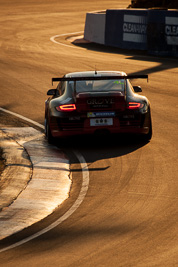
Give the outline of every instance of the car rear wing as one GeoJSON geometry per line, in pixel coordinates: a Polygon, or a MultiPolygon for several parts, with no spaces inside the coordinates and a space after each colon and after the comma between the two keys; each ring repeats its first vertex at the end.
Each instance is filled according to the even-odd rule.
{"type": "Polygon", "coordinates": [[[66,77],[56,78],[52,78],[52,84],[53,86],[53,82],[68,81],[75,81],[73,82],[80,81],[88,81],[93,80],[91,81],[100,80],[112,80],[125,79],[123,80],[130,79],[147,79],[147,83],[148,81],[148,75],[123,75],[125,76],[119,75],[115,75],[113,76],[103,76],[85,77],[87,76],[83,77],[79,77],[81,76],[75,77],[66,77]]]}

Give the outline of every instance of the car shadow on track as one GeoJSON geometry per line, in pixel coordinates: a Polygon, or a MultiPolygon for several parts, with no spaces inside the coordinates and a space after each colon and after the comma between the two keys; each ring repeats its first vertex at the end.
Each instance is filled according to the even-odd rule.
{"type": "MultiPolygon", "coordinates": [[[[60,139],[54,144],[58,147],[63,150],[67,155],[71,152],[69,151],[76,151],[74,150],[80,151],[80,152],[88,163],[103,159],[119,157],[133,152],[134,151],[144,146],[150,142],[148,142],[144,141],[141,137],[137,136],[117,134],[118,135],[113,135],[107,134],[109,135],[94,135],[86,136],[78,137],[80,136],[69,138],[64,139],[60,139]]],[[[76,161],[73,159],[74,160],[70,163],[74,163],[78,162],[77,158],[76,161]]]]}

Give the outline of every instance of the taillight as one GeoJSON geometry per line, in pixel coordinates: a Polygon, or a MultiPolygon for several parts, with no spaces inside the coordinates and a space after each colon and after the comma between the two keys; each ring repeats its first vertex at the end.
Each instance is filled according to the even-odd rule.
{"type": "Polygon", "coordinates": [[[76,105],[74,104],[67,104],[65,105],[61,105],[55,108],[59,111],[72,111],[76,110],[76,105]]]}
{"type": "Polygon", "coordinates": [[[129,102],[128,105],[128,107],[126,108],[131,109],[139,109],[143,107],[145,105],[137,102],[129,102]]]}

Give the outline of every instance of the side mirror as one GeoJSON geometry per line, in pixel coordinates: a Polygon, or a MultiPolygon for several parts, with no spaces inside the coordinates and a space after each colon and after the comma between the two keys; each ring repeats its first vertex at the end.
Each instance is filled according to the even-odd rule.
{"type": "Polygon", "coordinates": [[[137,92],[142,92],[142,88],[139,86],[133,86],[134,91],[137,92]]]}
{"type": "Polygon", "coordinates": [[[47,95],[56,95],[56,91],[58,90],[55,89],[51,89],[47,91],[47,95]]]}

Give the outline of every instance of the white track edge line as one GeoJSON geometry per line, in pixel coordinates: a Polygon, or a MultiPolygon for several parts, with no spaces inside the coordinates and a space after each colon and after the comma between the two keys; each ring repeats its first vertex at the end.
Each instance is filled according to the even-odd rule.
{"type": "MultiPolygon", "coordinates": [[[[89,173],[87,164],[84,158],[81,154],[81,153],[75,150],[76,151],[73,151],[80,163],[82,168],[82,179],[83,177],[82,186],[79,195],[77,199],[69,210],[61,217],[53,223],[47,227],[40,231],[20,241],[13,244],[2,249],[0,249],[0,253],[4,252],[11,249],[15,248],[32,240],[51,230],[60,224],[72,215],[82,203],[87,193],[89,185],[89,173]]],[[[22,118],[27,121],[35,125],[39,124],[34,121],[28,119],[18,114],[8,111],[4,109],[0,108],[0,110],[20,118],[22,118]]],[[[41,127],[42,129],[42,124],[41,127]]]]}
{"type": "Polygon", "coordinates": [[[10,111],[0,107],[0,111],[2,111],[11,115],[15,116],[28,122],[33,124],[33,125],[37,126],[42,129],[46,128],[42,125],[36,122],[21,115],[10,111]]]}
{"type": "Polygon", "coordinates": [[[75,34],[79,34],[84,32],[82,31],[78,32],[76,32],[63,34],[57,35],[51,37],[50,40],[55,43],[61,45],[72,48],[79,49],[83,49],[75,46],[73,46],[69,45],[61,43],[62,42],[58,42],[54,39],[61,36],[65,36],[75,34]]]}

